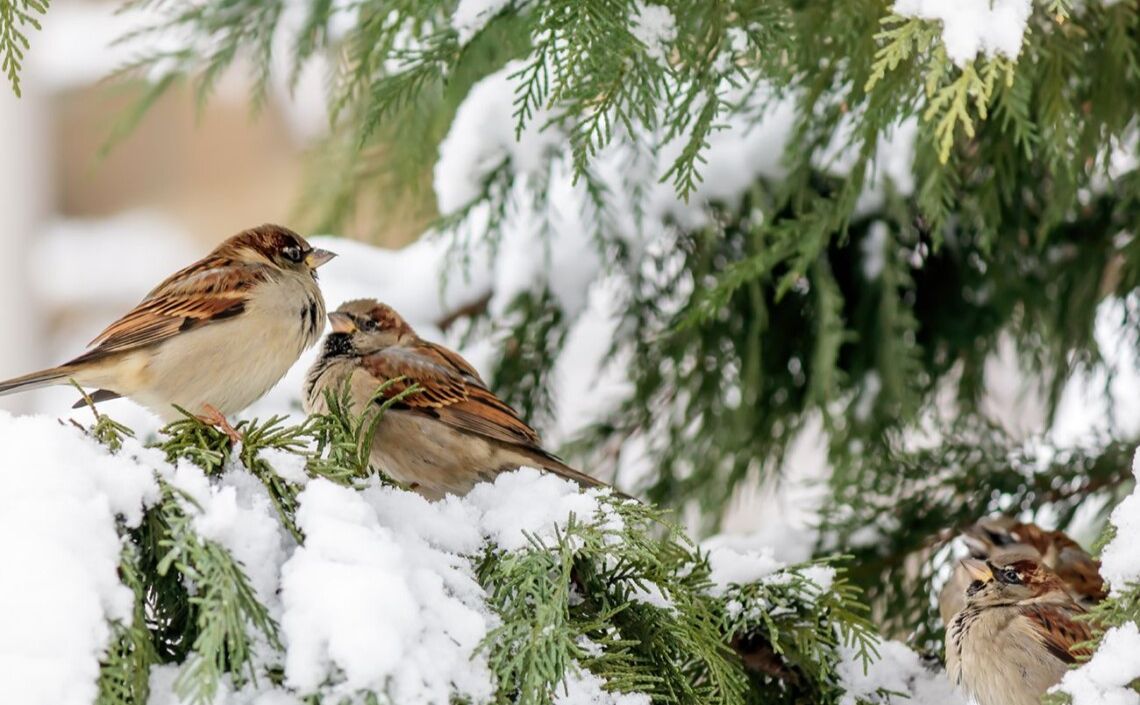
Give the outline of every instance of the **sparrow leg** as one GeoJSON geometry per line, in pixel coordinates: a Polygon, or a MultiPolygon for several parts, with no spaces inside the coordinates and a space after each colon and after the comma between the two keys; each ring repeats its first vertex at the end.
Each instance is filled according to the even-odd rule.
{"type": "Polygon", "coordinates": [[[210,404],[204,404],[202,408],[203,413],[197,417],[202,421],[217,427],[230,438],[231,442],[235,445],[243,439],[241,433],[234,428],[220,411],[210,404]]]}

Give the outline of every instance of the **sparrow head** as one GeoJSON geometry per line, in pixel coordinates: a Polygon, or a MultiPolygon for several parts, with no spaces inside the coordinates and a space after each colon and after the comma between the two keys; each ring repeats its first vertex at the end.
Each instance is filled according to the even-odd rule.
{"type": "Polygon", "coordinates": [[[394,309],[373,299],[358,299],[345,302],[329,315],[333,335],[345,335],[351,337],[355,348],[359,350],[370,350],[388,346],[397,342],[403,337],[415,335],[413,329],[394,309]]]}
{"type": "Polygon", "coordinates": [[[1001,555],[1011,550],[1026,552],[1055,573],[1068,587],[1069,591],[1087,604],[1093,604],[1106,597],[1103,580],[1099,573],[1099,562],[1094,559],[1064,532],[1044,530],[1036,524],[1019,522],[1009,517],[999,516],[981,520],[961,532],[972,558],[985,559],[1001,555]]]}
{"type": "Polygon", "coordinates": [[[306,240],[296,233],[281,226],[268,224],[246,230],[226,240],[215,251],[216,255],[228,256],[240,260],[252,261],[271,265],[282,270],[309,274],[315,278],[317,269],[337,255],[332,252],[312,247],[306,240]]]}
{"type": "Polygon", "coordinates": [[[1076,543],[1061,531],[1046,531],[1036,524],[1019,522],[1009,516],[999,516],[982,519],[963,531],[963,536],[974,557],[984,557],[995,549],[1015,545],[1029,546],[1045,557],[1050,551],[1064,547],[1077,547],[1076,543]]]}
{"type": "Polygon", "coordinates": [[[998,557],[984,560],[973,558],[962,559],[961,564],[973,579],[966,590],[966,604],[976,606],[991,606],[1012,604],[1054,593],[1063,599],[1068,597],[1064,584],[1059,577],[1038,560],[1034,551],[1011,551],[998,557]]]}

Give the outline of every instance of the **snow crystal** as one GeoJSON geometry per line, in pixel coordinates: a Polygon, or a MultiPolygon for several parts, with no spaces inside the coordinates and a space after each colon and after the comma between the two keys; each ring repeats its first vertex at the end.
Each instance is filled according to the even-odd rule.
{"type": "Polygon", "coordinates": [[[269,463],[275,473],[284,480],[302,486],[306,485],[310,478],[306,471],[307,463],[307,458],[302,455],[277,448],[263,448],[258,451],[259,458],[269,463]]]}
{"type": "Polygon", "coordinates": [[[612,692],[605,689],[605,681],[598,676],[579,666],[577,670],[567,673],[560,688],[555,691],[554,705],[650,705],[651,699],[648,695],[640,693],[628,693],[612,692]]]}
{"type": "Polygon", "coordinates": [[[482,190],[485,178],[506,160],[510,161],[514,174],[535,172],[544,167],[544,154],[556,151],[564,145],[564,137],[560,130],[550,127],[543,129],[547,121],[542,111],[532,117],[516,140],[513,100],[515,82],[510,76],[526,67],[524,62],[515,61],[473,86],[458,109],[447,134],[439,148],[440,155],[434,170],[434,187],[440,212],[446,214],[456,211],[474,200],[482,190]]]}
{"type": "Polygon", "coordinates": [[[1138,705],[1140,697],[1129,685],[1134,679],[1140,678],[1140,631],[1135,623],[1128,623],[1111,629],[1105,635],[1103,641],[1091,660],[1077,669],[1067,672],[1061,682],[1055,689],[1071,694],[1073,705],[1138,705]]]}
{"type": "Polygon", "coordinates": [[[0,412],[0,534],[0,563],[5,570],[0,592],[0,690],[4,702],[31,704],[85,705],[94,701],[99,662],[110,635],[109,621],[132,619],[133,594],[119,582],[117,571],[122,548],[116,529],[116,514],[133,526],[141,520],[143,506],[158,498],[152,471],[134,457],[145,453],[132,440],[115,456],[77,429],[44,417],[14,417],[0,412]]]}
{"type": "Polygon", "coordinates": [[[702,543],[702,548],[707,551],[710,570],[710,578],[713,584],[712,595],[723,596],[732,585],[740,585],[758,581],[783,568],[784,564],[776,559],[772,547],[757,545],[749,537],[723,535],[712,538],[702,543]]]}
{"type": "Polygon", "coordinates": [[[942,40],[949,58],[961,67],[981,52],[988,56],[999,54],[1012,59],[1018,56],[1032,7],[1031,0],[958,0],[949,3],[945,0],[896,0],[893,7],[895,14],[942,22],[942,40]]]}
{"type": "Polygon", "coordinates": [[[898,641],[880,641],[876,646],[878,654],[866,668],[852,646],[840,646],[841,658],[837,668],[841,684],[845,691],[840,701],[840,705],[854,705],[858,702],[865,703],[895,703],[900,699],[879,695],[880,692],[900,693],[908,697],[903,702],[913,705],[962,705],[966,702],[951,684],[944,671],[928,668],[922,664],[917,653],[898,641]]]}
{"type": "Polygon", "coordinates": [[[822,594],[830,591],[836,576],[836,571],[834,567],[823,565],[812,565],[797,571],[802,576],[817,586],[822,594]]]}
{"type": "Polygon", "coordinates": [[[608,510],[598,500],[598,494],[607,490],[590,490],[582,493],[576,484],[536,469],[524,467],[514,472],[500,474],[494,482],[477,485],[465,498],[465,502],[481,514],[481,524],[486,535],[504,550],[518,550],[531,544],[529,536],[545,542],[552,542],[558,529],[565,528],[572,515],[579,522],[595,522],[617,531],[621,529],[621,518],[608,510]]]}
{"type": "MultiPolygon", "coordinates": [[[[331,680],[333,697],[371,688],[388,693],[394,702],[450,703],[455,692],[471,702],[487,702],[494,690],[484,657],[474,651],[486,633],[491,617],[479,597],[481,593],[470,566],[434,548],[423,538],[401,539],[363,495],[323,479],[313,480],[299,496],[298,525],[306,536],[305,545],[297,549],[282,569],[282,630],[287,649],[285,669],[287,683],[305,693],[313,692],[331,680]]],[[[400,491],[381,488],[380,493],[400,491]]]]}
{"type": "MultiPolygon", "coordinates": [[[[218,691],[208,705],[303,705],[302,701],[295,696],[275,688],[265,679],[260,679],[256,682],[247,682],[239,689],[235,691],[230,683],[223,679],[219,684],[218,691]]],[[[190,699],[185,700],[179,697],[174,687],[175,682],[182,668],[176,664],[153,665],[150,672],[149,684],[151,692],[147,705],[201,705],[190,699]]]]}
{"type": "Polygon", "coordinates": [[[662,62],[666,60],[669,46],[676,38],[677,31],[675,18],[668,8],[660,5],[645,3],[639,0],[636,4],[636,8],[631,29],[632,34],[645,46],[647,55],[656,60],[662,62]]]}
{"type": "Polygon", "coordinates": [[[271,499],[259,480],[232,461],[221,479],[212,483],[199,466],[183,459],[178,464],[171,480],[172,484],[188,493],[196,502],[185,507],[191,517],[194,530],[204,539],[215,541],[225,547],[242,566],[261,603],[273,613],[277,611],[277,588],[287,545],[294,543],[280,523],[271,499]]]}
{"type": "Polygon", "coordinates": [[[451,26],[457,31],[459,45],[465,45],[483,29],[490,20],[510,4],[511,0],[460,0],[451,18],[451,26]]]}
{"type": "MultiPolygon", "coordinates": [[[[1115,595],[1126,587],[1128,583],[1140,580],[1140,542],[1134,539],[1140,534],[1140,490],[1136,490],[1124,499],[1113,511],[1110,519],[1117,531],[1117,537],[1102,551],[1101,575],[1109,584],[1115,595]]],[[[1133,459],[1133,474],[1140,481],[1140,448],[1133,459]]]]}

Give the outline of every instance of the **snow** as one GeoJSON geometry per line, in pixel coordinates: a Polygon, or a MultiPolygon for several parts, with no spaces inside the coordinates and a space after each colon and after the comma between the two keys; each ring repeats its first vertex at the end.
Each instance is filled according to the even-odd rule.
{"type": "MultiPolygon", "coordinates": [[[[1135,537],[1140,535],[1140,490],[1136,490],[1124,499],[1113,511],[1110,518],[1111,523],[1116,527],[1117,537],[1105,547],[1101,555],[1101,575],[1109,584],[1113,594],[1118,594],[1127,587],[1129,583],[1140,581],[1140,541],[1136,541],[1135,537]]],[[[1140,481],[1140,449],[1133,460],[1133,475],[1140,481]]]]}
{"type": "Polygon", "coordinates": [[[477,486],[466,496],[465,502],[477,512],[485,534],[498,546],[507,550],[517,550],[528,546],[532,539],[550,544],[573,517],[580,521],[592,523],[611,531],[621,531],[622,525],[620,517],[599,503],[597,497],[608,490],[593,489],[580,493],[576,484],[532,468],[522,468],[514,473],[501,474],[493,483],[484,483],[477,486]]]}
{"type": "Polygon", "coordinates": [[[904,702],[910,705],[965,705],[965,701],[959,692],[953,687],[943,671],[930,669],[923,665],[917,653],[898,641],[884,640],[877,643],[876,648],[879,655],[866,669],[852,646],[841,646],[841,659],[837,667],[840,683],[845,691],[840,700],[840,705],[854,705],[858,703],[882,704],[904,702]],[[905,700],[878,694],[889,692],[906,696],[905,700]]]}
{"type": "Polygon", "coordinates": [[[657,61],[666,63],[668,47],[676,38],[677,32],[675,19],[669,8],[659,5],[639,1],[635,4],[635,13],[632,18],[631,32],[646,48],[646,54],[657,61]]]}
{"type": "Polygon", "coordinates": [[[280,568],[285,559],[286,550],[294,542],[279,522],[272,501],[261,483],[232,459],[222,479],[212,482],[199,467],[186,460],[180,460],[169,480],[171,484],[187,493],[194,501],[185,507],[192,520],[193,528],[200,537],[220,543],[243,566],[260,602],[268,607],[271,613],[277,612],[277,590],[280,568]]]}
{"type": "Polygon", "coordinates": [[[964,66],[980,52],[987,56],[1001,55],[1014,60],[1019,54],[1028,19],[1032,12],[1032,0],[958,0],[952,3],[941,0],[896,0],[892,8],[898,15],[942,22],[942,41],[950,59],[960,66],[964,66]]]}
{"type": "Polygon", "coordinates": [[[118,455],[110,456],[103,447],[77,429],[46,417],[14,417],[0,412],[0,564],[5,574],[0,583],[0,689],[4,703],[84,705],[94,701],[99,661],[110,636],[110,622],[131,620],[133,594],[120,583],[117,571],[122,548],[116,528],[116,515],[130,527],[141,520],[143,506],[158,497],[151,469],[135,458],[153,456],[131,441],[118,455]]]}
{"type": "MultiPolygon", "coordinates": [[[[299,497],[298,524],[307,541],[299,547],[283,528],[263,485],[231,460],[221,477],[210,477],[185,459],[171,466],[162,453],[131,440],[114,456],[74,427],[43,417],[0,417],[0,561],[20,568],[17,579],[0,580],[0,690],[6,702],[86,704],[94,699],[98,666],[113,621],[131,619],[133,595],[117,578],[122,545],[116,521],[137,526],[144,507],[159,498],[155,472],[190,497],[183,505],[197,536],[220,543],[242,565],[260,601],[282,628],[286,684],[297,693],[339,698],[367,688],[387,693],[394,702],[449,703],[457,699],[479,704],[493,699],[495,685],[478,646],[497,622],[474,575],[472,559],[487,549],[516,550],[529,546],[529,537],[549,541],[574,518],[607,529],[621,529],[621,522],[601,499],[607,490],[580,492],[574,484],[530,468],[507,474],[463,497],[432,503],[411,492],[375,485],[358,492],[321,479],[309,480],[299,497]]],[[[237,689],[224,682],[214,705],[281,705],[298,702],[294,695],[261,681],[237,689]]],[[[563,701],[640,705],[644,695],[606,696],[597,677],[582,675],[568,677],[563,701]]],[[[177,668],[161,667],[152,672],[153,704],[170,705],[180,702],[171,691],[177,668]]],[[[297,458],[281,451],[263,451],[261,456],[287,477],[302,472],[297,458]]],[[[256,644],[257,661],[268,666],[266,644],[256,644]]]]}
{"type": "Polygon", "coordinates": [[[701,544],[707,554],[710,571],[710,579],[713,583],[712,594],[718,596],[724,596],[731,586],[760,581],[786,566],[776,559],[772,547],[760,544],[750,537],[744,536],[720,535],[707,540],[701,544]]]}
{"type": "Polygon", "coordinates": [[[598,501],[598,490],[581,493],[574,484],[526,467],[479,486],[464,498],[452,497],[433,503],[406,491],[376,485],[359,493],[322,479],[312,480],[299,497],[298,525],[307,538],[282,567],[282,627],[287,648],[285,668],[287,684],[305,693],[318,691],[338,697],[366,688],[388,693],[394,702],[448,703],[459,697],[473,703],[489,702],[495,690],[483,653],[475,650],[496,622],[466,556],[476,556],[489,544],[503,550],[519,550],[531,544],[527,536],[548,541],[574,517],[603,527],[621,528],[598,501]]]}
{"type": "Polygon", "coordinates": [[[605,690],[605,680],[580,667],[565,677],[562,687],[555,692],[554,705],[650,705],[651,700],[648,695],[640,693],[618,693],[605,690]]]}
{"type": "Polygon", "coordinates": [[[1067,672],[1060,683],[1054,690],[1066,692],[1072,696],[1072,705],[1137,705],[1140,701],[1140,694],[1130,687],[1132,681],[1140,677],[1140,630],[1135,622],[1107,630],[1102,643],[1090,661],[1078,668],[1067,672]]]}
{"type": "Polygon", "coordinates": [[[860,243],[862,258],[862,270],[864,278],[870,282],[877,281],[885,266],[887,254],[885,247],[888,234],[888,227],[882,220],[876,220],[869,225],[866,238],[860,243]]]}
{"type": "MultiPolygon", "coordinates": [[[[299,698],[284,691],[272,689],[264,679],[256,683],[247,683],[237,690],[230,684],[225,682],[220,684],[219,691],[208,705],[305,705],[299,698]]],[[[178,696],[174,686],[180,671],[179,666],[174,664],[152,666],[149,681],[151,692],[147,705],[203,705],[192,700],[184,700],[178,696]]]]}
{"type": "MultiPolygon", "coordinates": [[[[1073,705],[1138,705],[1140,696],[1129,686],[1133,680],[1140,677],[1140,632],[1134,622],[1109,629],[1091,659],[1077,669],[1067,672],[1056,689],[1071,694],[1073,705]]],[[[1101,574],[1110,586],[1110,598],[1119,597],[1127,590],[1134,589],[1140,578],[1140,547],[1135,539],[1140,528],[1140,483],[1112,512],[1110,520],[1116,531],[1115,537],[1103,550],[1101,556],[1101,574]]],[[[1132,471],[1135,477],[1140,481],[1140,448],[1134,456],[1132,471]]]]}
{"type": "Polygon", "coordinates": [[[451,26],[458,34],[458,41],[460,45],[465,45],[486,26],[488,22],[510,4],[512,0],[460,0],[451,18],[451,26]]]}
{"type": "MultiPolygon", "coordinates": [[[[239,469],[212,480],[187,462],[174,467],[134,444],[113,460],[76,431],[45,420],[0,418],[0,503],[0,566],[21,565],[21,582],[0,581],[0,597],[23,610],[0,610],[0,692],[18,702],[89,702],[109,620],[129,615],[129,596],[117,581],[116,513],[135,523],[154,494],[154,469],[194,497],[201,509],[190,509],[195,530],[226,547],[244,564],[256,591],[283,629],[287,684],[334,699],[364,687],[385,690],[395,702],[489,701],[495,685],[476,646],[495,623],[467,559],[485,549],[519,550],[534,536],[549,542],[572,516],[616,529],[620,520],[598,496],[527,468],[458,498],[430,504],[414,494],[377,486],[358,492],[307,477],[300,457],[274,450],[262,454],[282,476],[305,487],[299,519],[309,541],[300,548],[280,526],[264,488],[239,469]]],[[[576,180],[559,129],[541,129],[548,116],[539,112],[516,141],[513,100],[522,63],[516,62],[477,84],[461,105],[440,150],[433,183],[441,211],[451,215],[472,204],[495,169],[505,164],[510,174],[501,238],[487,237],[488,208],[477,203],[456,233],[431,233],[399,252],[328,236],[310,240],[341,254],[320,273],[330,310],[346,299],[371,296],[396,306],[425,337],[456,345],[460,332],[439,332],[438,323],[452,311],[490,293],[489,309],[498,323],[517,294],[549,286],[572,323],[555,371],[557,410],[553,438],[564,439],[603,416],[629,393],[629,350],[611,350],[623,314],[626,279],[610,270],[593,240],[597,223],[637,251],[668,251],[677,226],[700,229],[711,222],[713,204],[735,205],[758,178],[779,179],[786,174],[781,159],[795,120],[794,99],[762,85],[745,93],[744,114],[723,116],[708,141],[701,182],[687,202],[658,179],[681,149],[680,141],[641,149],[618,143],[600,150],[594,165],[606,188],[606,209],[599,213],[576,180]],[[549,187],[550,202],[537,204],[533,193],[541,184],[549,187]],[[470,261],[463,269],[451,252],[456,241],[470,261]]],[[[98,306],[122,310],[170,272],[199,256],[169,224],[139,213],[101,221],[63,221],[38,243],[31,266],[39,298],[62,310],[98,294],[98,306]],[[146,250],[148,257],[119,260],[110,253],[146,250]]],[[[812,522],[827,470],[819,421],[811,419],[792,447],[782,488],[737,499],[735,515],[747,533],[705,541],[717,596],[749,581],[787,580],[786,564],[808,558],[816,537],[812,522]]],[[[981,54],[1017,57],[1029,12],[1029,0],[898,0],[895,12],[942,23],[944,44],[959,65],[981,54]]],[[[849,703],[883,689],[909,693],[918,704],[959,702],[940,672],[929,671],[902,643],[882,642],[881,657],[866,674],[849,650],[840,668],[849,703]]],[[[879,143],[860,209],[882,198],[887,181],[904,196],[915,189],[911,169],[917,122],[911,119],[879,143]]],[[[1136,629],[1118,628],[1095,659],[1064,685],[1108,702],[1133,664],[1120,654],[1136,653],[1136,629]]],[[[639,1],[629,29],[655,60],[665,61],[677,27],[667,7],[639,1]]],[[[608,693],[601,679],[583,670],[569,674],[555,700],[564,705],[646,705],[645,695],[608,693]]],[[[298,409],[298,389],[316,350],[308,351],[274,390],[244,415],[258,416],[298,409]]],[[[295,129],[307,139],[322,133],[326,119],[318,69],[302,82],[295,129]]],[[[462,44],[474,37],[510,0],[460,0],[451,22],[462,44]]],[[[1115,589],[1140,575],[1140,549],[1120,539],[1105,550],[1104,571],[1115,589]]],[[[260,687],[224,685],[215,705],[285,705],[298,699],[263,682],[260,687]]],[[[653,434],[634,437],[619,450],[622,480],[646,470],[653,434]]],[[[855,164],[843,127],[816,165],[836,175],[847,175],[855,164]]],[[[863,275],[873,281],[885,265],[885,226],[876,222],[864,244],[863,275]]],[[[1122,536],[1135,536],[1140,526],[1140,500],[1134,494],[1112,514],[1122,536]]],[[[173,705],[174,666],[153,670],[154,704],[173,705]]],[[[499,344],[494,333],[462,348],[484,373],[499,344]]],[[[1068,410],[1081,417],[1081,432],[1106,417],[1073,400],[1070,386],[1058,426],[1068,410]]],[[[836,577],[832,569],[816,565],[800,572],[826,591],[836,577]]],[[[82,75],[58,72],[60,84],[89,81],[103,69],[93,62],[82,75]]],[[[60,414],[73,398],[70,390],[52,390],[48,408],[60,414]]],[[[668,597],[649,585],[634,598],[667,608],[668,597]]],[[[880,381],[869,375],[863,402],[872,403],[880,381]]],[[[105,32],[101,25],[79,40],[93,44],[105,32]]],[[[105,408],[121,419],[124,400],[105,408]]]]}
{"type": "Polygon", "coordinates": [[[473,86],[458,109],[447,135],[440,146],[440,157],[434,169],[434,186],[439,209],[442,214],[452,213],[475,199],[481,192],[485,178],[496,168],[509,160],[513,172],[519,174],[536,173],[544,164],[544,155],[563,146],[564,136],[558,129],[542,129],[547,117],[543,110],[535,114],[516,140],[513,98],[516,82],[511,76],[526,67],[525,61],[514,61],[473,86]]]}
{"type": "Polygon", "coordinates": [[[432,547],[426,539],[396,534],[361,493],[317,479],[302,492],[297,520],[307,539],[282,568],[282,628],[287,648],[285,665],[286,683],[304,693],[316,692],[327,681],[333,682],[323,690],[335,699],[365,688],[388,693],[393,702],[437,703],[445,705],[453,700],[453,690],[472,703],[488,702],[494,687],[483,656],[474,654],[492,619],[482,602],[471,567],[432,547]]]}

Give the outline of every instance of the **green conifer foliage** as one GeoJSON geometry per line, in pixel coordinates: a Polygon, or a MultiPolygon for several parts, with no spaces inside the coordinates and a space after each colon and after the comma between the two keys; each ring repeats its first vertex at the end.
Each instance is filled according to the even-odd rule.
{"type": "MultiPolygon", "coordinates": [[[[332,58],[331,133],[317,155],[301,212],[320,229],[340,230],[368,193],[420,198],[439,145],[473,84],[513,62],[515,133],[537,125],[564,133],[565,148],[544,157],[567,160],[598,208],[593,235],[612,274],[626,283],[618,346],[630,352],[632,394],[572,445],[577,460],[598,468],[626,438],[650,438],[653,472],[637,490],[656,503],[695,508],[709,529],[721,519],[733,491],[756,478],[777,479],[792,440],[811,423],[822,427],[832,473],[817,554],[854,553],[847,580],[866,591],[878,627],[936,654],[940,638],[930,584],[949,558],[942,541],[956,528],[994,510],[1050,517],[1064,528],[1081,503],[1112,505],[1131,485],[1125,457],[1138,440],[1116,425],[1088,447],[1057,454],[1046,441],[1016,437],[986,410],[987,363],[1002,353],[1034,384],[1051,421],[1067,383],[1082,373],[1114,374],[1094,330],[1098,316],[1113,315],[1127,347],[1139,351],[1140,179],[1135,160],[1140,89],[1140,11],[1134,2],[1034,2],[1019,54],[950,60],[937,22],[896,15],[887,0],[663,0],[676,25],[662,47],[648,47],[630,28],[643,3],[627,0],[507,1],[468,39],[449,23],[456,1],[360,0],[353,25],[334,35],[336,3],[313,0],[288,55],[291,78],[318,53],[332,58]],[[795,115],[778,176],[760,175],[741,198],[713,204],[711,224],[691,230],[674,223],[668,248],[633,253],[607,217],[596,157],[615,144],[638,156],[668,154],[660,173],[682,200],[701,184],[710,137],[731,118],[761,123],[766,105],[793,100],[795,115]],[[912,189],[886,180],[873,204],[860,199],[884,167],[878,151],[913,124],[912,189]],[[842,171],[829,164],[837,143],[851,160],[842,171]],[[741,96],[765,96],[760,107],[741,96]]],[[[523,701],[540,701],[571,659],[609,670],[614,682],[653,692],[663,702],[740,701],[748,677],[702,624],[715,609],[675,573],[684,550],[675,539],[638,546],[633,580],[666,580],[685,594],[686,614],[663,622],[646,618],[644,606],[613,612],[612,593],[583,604],[543,603],[542,616],[555,632],[524,643],[508,624],[490,642],[497,672],[509,675],[523,701]],[[665,626],[642,639],[659,647],[645,654],[606,631],[598,622],[665,626]],[[579,634],[613,647],[594,662],[576,650],[579,634]]],[[[219,0],[192,4],[155,0],[143,3],[167,17],[153,31],[182,30],[188,46],[142,56],[123,73],[151,78],[127,127],[174,81],[190,80],[204,100],[239,55],[249,60],[255,106],[264,99],[285,0],[219,0]]],[[[539,417],[550,407],[548,381],[569,320],[542,288],[518,296],[494,380],[497,391],[539,417]]],[[[207,680],[219,671],[218,649],[234,649],[225,666],[239,674],[244,651],[233,624],[202,622],[197,604],[170,589],[163,624],[184,624],[190,639],[141,649],[140,633],[122,632],[110,665],[180,658],[201,638],[197,671],[207,680]]],[[[579,565],[562,544],[489,560],[480,573],[492,589],[562,595],[568,580],[592,581],[597,565],[579,565]]],[[[210,547],[180,533],[174,495],[154,538],[160,557],[129,551],[123,560],[157,564],[175,547],[187,570],[234,576],[210,547]]],[[[478,196],[437,223],[440,232],[458,231],[476,206],[486,206],[492,236],[508,211],[515,164],[488,169],[478,196]]],[[[345,483],[366,473],[347,421],[324,421],[331,449],[309,467],[345,483]]],[[[814,631],[779,653],[810,653],[811,688],[828,693],[830,642],[814,631]]],[[[1135,618],[1133,590],[1103,609],[1106,624],[1135,618]]],[[[183,447],[196,462],[212,463],[216,449],[204,438],[183,447]]],[[[234,584],[235,613],[215,617],[260,623],[234,584]]],[[[106,689],[131,689],[138,684],[116,667],[104,674],[106,689]]],[[[567,530],[588,550],[600,530],[582,524],[567,530]]],[[[291,488],[271,488],[287,521],[291,488]]],[[[550,199],[538,178],[526,194],[537,204],[550,199]]],[[[632,216],[645,217],[636,197],[632,216]]]]}

